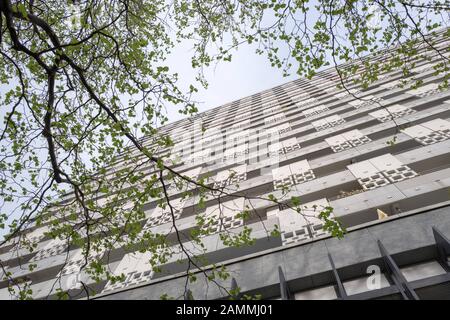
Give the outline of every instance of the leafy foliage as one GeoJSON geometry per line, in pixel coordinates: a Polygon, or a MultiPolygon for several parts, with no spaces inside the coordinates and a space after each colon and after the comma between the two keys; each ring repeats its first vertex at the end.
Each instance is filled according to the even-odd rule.
{"type": "MultiPolygon", "coordinates": [[[[438,58],[434,73],[441,76],[441,88],[448,88],[448,51],[436,49],[426,36],[445,26],[445,15],[450,8],[448,1],[422,1],[420,5],[410,1],[376,0],[309,0],[140,1],[50,1],[4,0],[0,6],[1,19],[0,78],[2,89],[0,114],[3,124],[0,134],[0,228],[10,231],[1,245],[23,236],[22,231],[31,226],[50,226],[44,237],[60,240],[82,249],[85,260],[81,268],[96,281],[122,281],[124,275],[113,275],[100,258],[93,258],[120,247],[153,254],[149,262],[155,271],[173,256],[179,254],[188,262],[187,277],[191,282],[197,280],[196,268],[217,285],[226,279],[226,271],[220,268],[208,275],[202,268],[207,262],[200,258],[206,251],[201,238],[208,235],[209,220],[200,214],[196,216],[197,226],[190,233],[191,241],[198,246],[196,255],[187,250],[174,222],[172,227],[177,239],[168,241],[167,236],[142,227],[150,203],[154,203],[175,220],[176,210],[167,192],[171,185],[182,192],[185,199],[195,198],[197,213],[201,213],[211,197],[217,199],[230,193],[226,188],[214,189],[206,177],[190,178],[177,171],[180,160],[172,150],[177,140],[160,126],[168,122],[166,108],[175,107],[184,115],[196,114],[197,108],[192,98],[201,86],[208,87],[203,69],[221,61],[231,61],[235,49],[245,44],[257,45],[256,53],[267,56],[269,63],[287,75],[291,72],[310,78],[326,66],[336,66],[340,79],[340,87],[356,84],[366,88],[378,81],[383,73],[400,69],[409,81],[406,85],[421,86],[411,73],[423,45],[435,50],[438,58]],[[179,42],[189,41],[194,48],[190,63],[198,72],[197,81],[184,90],[178,84],[178,75],[164,63],[179,42]],[[372,62],[364,56],[392,46],[388,59],[381,64],[372,62]]],[[[238,234],[222,233],[219,238],[228,246],[252,245],[251,229],[246,226],[238,234]]],[[[332,217],[332,207],[318,209],[325,228],[335,237],[343,237],[344,227],[332,217]]],[[[31,298],[32,290],[6,272],[5,277],[11,281],[11,288],[18,286],[20,299],[31,298]]],[[[286,186],[280,196],[270,195],[265,200],[275,205],[286,204],[282,197],[291,191],[286,186]]],[[[36,243],[25,238],[19,242],[31,252],[36,251],[36,243]]],[[[299,197],[292,197],[290,206],[301,215],[299,197]]],[[[258,214],[246,209],[239,214],[245,219],[258,214]]],[[[60,287],[56,293],[59,299],[71,298],[60,287]]],[[[258,197],[235,193],[249,201],[258,197]]],[[[280,232],[277,226],[269,235],[278,236],[280,232]]],[[[201,132],[210,129],[202,123],[201,132]]],[[[29,264],[30,272],[36,264],[29,264]]]]}

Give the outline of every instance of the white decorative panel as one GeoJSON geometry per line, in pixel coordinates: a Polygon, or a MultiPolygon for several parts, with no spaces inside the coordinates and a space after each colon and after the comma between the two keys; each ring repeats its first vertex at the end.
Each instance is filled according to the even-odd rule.
{"type": "MultiPolygon", "coordinates": [[[[170,184],[168,188],[169,189],[175,192],[176,191],[182,191],[187,190],[190,185],[189,182],[178,176],[174,176],[174,177],[170,182],[170,184]]],[[[192,180],[197,180],[197,179],[201,172],[202,168],[201,166],[179,173],[183,176],[192,180]]]]}
{"type": "Polygon", "coordinates": [[[49,227],[47,226],[43,226],[45,227],[40,227],[36,229],[31,232],[24,235],[23,236],[22,240],[24,240],[31,243],[36,243],[43,239],[46,236],[43,234],[49,231],[49,227]]]}
{"type": "Polygon", "coordinates": [[[364,190],[369,190],[373,189],[389,184],[389,180],[386,179],[379,171],[368,159],[364,161],[347,166],[350,171],[357,179],[360,184],[364,190]]]}
{"type": "MultiPolygon", "coordinates": [[[[304,101],[309,98],[309,94],[305,92],[297,93],[293,96],[292,95],[291,100],[295,102],[299,105],[301,105],[302,101],[304,101]]],[[[315,100],[314,98],[311,99],[315,100]]]]}
{"type": "Polygon", "coordinates": [[[348,103],[356,109],[362,108],[373,104],[379,101],[381,101],[381,98],[372,96],[373,95],[369,95],[367,96],[360,98],[362,99],[358,99],[348,102],[348,103]]]}
{"type": "Polygon", "coordinates": [[[202,168],[201,166],[193,169],[188,170],[181,173],[181,175],[187,177],[191,179],[198,179],[196,178],[200,175],[202,168]]]}
{"type": "Polygon", "coordinates": [[[274,188],[275,190],[280,189],[294,185],[303,183],[307,181],[314,180],[315,176],[309,165],[308,160],[303,160],[298,162],[291,164],[278,168],[274,168],[272,171],[274,188]]]}
{"type": "Polygon", "coordinates": [[[291,178],[292,174],[289,164],[281,167],[272,169],[272,174],[274,178],[274,187],[275,189],[279,189],[283,187],[284,186],[291,186],[293,183],[293,179],[291,178]]]}
{"type": "Polygon", "coordinates": [[[252,111],[248,110],[242,113],[237,113],[234,118],[235,120],[235,122],[239,122],[241,118],[242,119],[249,119],[251,116],[251,112],[252,111]]]}
{"type": "Polygon", "coordinates": [[[357,178],[363,189],[368,190],[374,189],[388,184],[401,181],[417,176],[417,174],[407,166],[402,164],[399,160],[390,154],[386,154],[381,156],[367,160],[347,166],[353,175],[357,178]]]}
{"type": "Polygon", "coordinates": [[[238,161],[239,161],[243,160],[244,156],[249,153],[248,143],[244,143],[234,147],[230,147],[225,150],[223,156],[223,161],[231,160],[238,161]]]}
{"type": "Polygon", "coordinates": [[[385,122],[396,118],[402,117],[406,115],[411,114],[415,112],[415,110],[399,105],[395,105],[385,108],[369,113],[369,115],[375,118],[381,122],[385,122]]]}
{"type": "Polygon", "coordinates": [[[281,237],[283,245],[288,245],[292,243],[305,241],[311,238],[306,227],[307,223],[304,217],[299,213],[294,210],[290,209],[279,211],[277,215],[279,220],[281,237]]]}
{"type": "Polygon", "coordinates": [[[285,117],[284,113],[280,113],[278,114],[266,117],[264,120],[264,121],[266,125],[277,122],[285,118],[285,117]]]}
{"type": "MultiPolygon", "coordinates": [[[[233,124],[232,127],[234,129],[239,129],[247,126],[251,124],[250,119],[244,119],[246,120],[242,120],[233,124]]],[[[222,122],[223,122],[223,119],[217,121],[222,122]]]]}
{"type": "Polygon", "coordinates": [[[287,122],[282,124],[281,124],[267,129],[266,131],[268,136],[275,135],[280,135],[291,130],[290,124],[287,122]]]}
{"type": "Polygon", "coordinates": [[[317,131],[325,129],[331,127],[325,119],[321,119],[319,120],[314,121],[310,124],[315,127],[317,131]]]}
{"type": "Polygon", "coordinates": [[[214,188],[222,188],[228,185],[235,185],[238,183],[247,179],[247,165],[245,164],[243,165],[242,165],[231,168],[218,172],[215,179],[214,188]]]}
{"type": "Polygon", "coordinates": [[[271,154],[282,154],[282,151],[283,145],[279,142],[275,143],[273,143],[268,146],[268,152],[271,154]]]}
{"type": "Polygon", "coordinates": [[[366,136],[360,131],[356,129],[346,132],[342,133],[342,136],[354,147],[362,145],[371,141],[371,139],[366,136]]]}
{"type": "Polygon", "coordinates": [[[293,151],[297,150],[301,148],[300,145],[295,137],[293,137],[270,145],[268,146],[268,150],[270,154],[286,154],[293,151]]]}
{"type": "Polygon", "coordinates": [[[38,261],[46,258],[61,254],[62,253],[67,250],[67,240],[61,240],[58,238],[51,240],[47,245],[36,253],[30,260],[30,262],[38,261]]]}
{"type": "Polygon", "coordinates": [[[450,123],[449,121],[438,118],[421,124],[423,126],[432,130],[440,134],[450,138],[450,123]]]}
{"type": "Polygon", "coordinates": [[[426,63],[423,65],[419,66],[412,69],[411,68],[411,72],[416,73],[421,73],[429,71],[434,70],[433,66],[437,64],[435,63],[426,63]]]}
{"type": "Polygon", "coordinates": [[[448,139],[448,137],[430,129],[422,125],[415,125],[402,130],[402,132],[403,132],[420,143],[424,145],[428,145],[432,144],[448,139]]]}
{"type": "Polygon", "coordinates": [[[329,110],[326,106],[320,105],[322,106],[319,106],[307,109],[302,112],[303,114],[306,118],[309,117],[316,115],[329,110]]]}
{"type": "Polygon", "coordinates": [[[333,115],[326,118],[325,119],[331,126],[335,126],[339,124],[344,123],[345,121],[341,116],[337,115],[333,115]]]}
{"type": "Polygon", "coordinates": [[[207,136],[202,136],[201,140],[200,138],[200,143],[204,146],[211,144],[214,140],[217,140],[217,135],[211,135],[207,136]]]}
{"type": "Polygon", "coordinates": [[[350,93],[353,94],[357,94],[359,91],[356,89],[349,89],[351,90],[346,90],[340,93],[334,95],[335,97],[340,99],[344,98],[348,96],[351,96],[350,93]]]}
{"type": "Polygon", "coordinates": [[[283,153],[286,154],[292,151],[293,151],[297,150],[301,148],[299,142],[298,144],[297,138],[293,137],[282,141],[281,141],[283,153]]]}
{"type": "Polygon", "coordinates": [[[237,143],[242,143],[248,140],[250,135],[250,130],[245,130],[237,132],[236,132],[226,137],[228,143],[228,141],[233,141],[237,143]]]}
{"type": "Polygon", "coordinates": [[[300,213],[292,209],[288,209],[280,211],[277,214],[280,224],[280,231],[283,245],[287,245],[296,242],[301,242],[313,238],[314,238],[329,234],[323,230],[323,222],[318,216],[325,208],[329,207],[328,199],[324,198],[300,205],[300,213]]]}
{"type": "Polygon", "coordinates": [[[307,108],[318,101],[316,98],[310,98],[306,99],[301,99],[297,100],[297,104],[301,111],[307,108]]]}
{"type": "Polygon", "coordinates": [[[327,232],[323,230],[323,223],[319,216],[320,213],[330,206],[329,201],[325,198],[324,198],[309,202],[301,205],[301,212],[305,215],[309,229],[310,234],[314,237],[319,237],[328,234],[327,232]]]}
{"type": "Polygon", "coordinates": [[[331,115],[333,116],[326,117],[326,118],[315,121],[312,122],[312,124],[316,129],[318,131],[322,130],[336,126],[345,122],[345,120],[341,117],[338,115],[331,115]]]}
{"type": "Polygon", "coordinates": [[[278,134],[280,134],[280,135],[287,132],[291,131],[291,127],[289,123],[288,122],[277,126],[278,134]]]}
{"type": "MultiPolygon", "coordinates": [[[[154,226],[174,221],[173,220],[172,213],[170,208],[167,203],[163,209],[159,206],[155,207],[151,212],[144,227],[145,230],[154,226]]],[[[180,218],[186,199],[180,198],[170,200],[170,204],[173,209],[173,214],[176,220],[180,218]]]]}
{"type": "Polygon", "coordinates": [[[411,81],[409,80],[405,81],[404,79],[400,79],[398,80],[390,81],[384,84],[380,85],[380,87],[387,89],[392,89],[398,87],[406,86],[411,84],[411,81]]]}
{"type": "Polygon", "coordinates": [[[407,166],[402,164],[397,158],[390,154],[383,155],[369,160],[385,177],[389,179],[390,182],[397,182],[417,176],[417,173],[412,170],[407,166]]]}
{"type": "MultiPolygon", "coordinates": [[[[82,249],[77,249],[70,252],[68,260],[59,274],[62,276],[81,272],[81,267],[85,265],[86,263],[86,259],[84,254],[83,253],[82,249]]],[[[88,259],[88,263],[92,262],[94,260],[99,258],[104,253],[90,252],[89,255],[88,259]]],[[[88,266],[87,264],[86,267],[88,266]]]]}
{"type": "Polygon", "coordinates": [[[276,113],[281,111],[281,110],[278,106],[274,107],[276,106],[272,107],[262,109],[263,115],[271,115],[276,114],[276,113]]]}
{"type": "Polygon", "coordinates": [[[242,218],[237,216],[240,212],[241,214],[244,209],[244,198],[237,198],[232,200],[212,206],[206,208],[205,214],[205,219],[207,224],[209,224],[207,228],[209,230],[209,234],[220,232],[230,229],[242,226],[244,222],[242,218]]]}
{"type": "Polygon", "coordinates": [[[142,253],[138,252],[126,254],[120,262],[114,272],[115,276],[125,275],[125,279],[122,281],[118,281],[114,284],[110,281],[108,282],[102,292],[107,292],[146,282],[150,281],[154,273],[150,264],[150,260],[153,255],[149,252],[142,253]]]}
{"type": "Polygon", "coordinates": [[[338,152],[346,150],[352,148],[352,146],[342,134],[334,136],[325,139],[325,140],[330,147],[334,152],[338,152]]]}
{"type": "Polygon", "coordinates": [[[211,151],[208,147],[208,149],[202,150],[197,150],[191,155],[190,160],[191,163],[201,163],[206,162],[210,160],[211,151]]]}
{"type": "Polygon", "coordinates": [[[439,85],[435,83],[431,83],[429,84],[423,85],[415,89],[410,90],[406,91],[406,93],[417,96],[422,97],[424,97],[436,94],[440,92],[439,87],[439,85]]]}
{"type": "Polygon", "coordinates": [[[302,160],[300,161],[289,165],[290,167],[291,173],[293,174],[294,184],[298,184],[314,179],[315,177],[307,160],[302,160]]]}

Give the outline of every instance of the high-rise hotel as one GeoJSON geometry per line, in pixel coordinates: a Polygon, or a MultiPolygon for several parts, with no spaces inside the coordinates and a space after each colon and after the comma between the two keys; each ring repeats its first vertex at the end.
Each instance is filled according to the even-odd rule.
{"type": "MultiPolygon", "coordinates": [[[[450,42],[443,33],[433,39],[435,51],[423,44],[420,57],[411,65],[411,78],[405,78],[401,70],[384,73],[366,89],[348,80],[346,89],[337,87],[341,80],[335,68],[321,71],[311,79],[299,79],[164,126],[160,131],[171,136],[176,143],[170,150],[175,170],[194,179],[204,178],[209,185],[226,190],[228,194],[220,202],[211,194],[200,212],[197,197],[184,198],[175,184],[168,188],[178,231],[186,235],[196,227],[196,215],[200,213],[217,221],[210,235],[202,237],[206,272],[214,265],[225,265],[231,276],[220,283],[226,288],[238,287],[241,294],[259,295],[264,299],[450,299],[450,91],[438,88],[444,74],[436,74],[434,66],[448,62],[450,42]],[[310,208],[333,208],[332,214],[347,230],[342,240],[330,235],[317,215],[321,211],[310,208]],[[254,244],[240,247],[226,246],[220,238],[221,232],[238,232],[245,227],[250,228],[254,244]],[[294,196],[299,198],[305,216],[282,204],[294,196]],[[238,212],[251,207],[251,217],[244,220],[238,212]],[[411,87],[412,77],[423,82],[419,88],[411,87]],[[276,196],[280,204],[265,200],[270,195],[276,196]],[[279,234],[268,234],[275,228],[279,229],[279,234]],[[247,197],[231,197],[234,192],[247,197]]],[[[0,280],[0,299],[18,298],[7,288],[15,279],[28,284],[35,299],[55,299],[59,288],[70,291],[73,297],[86,298],[79,284],[80,279],[96,292],[94,299],[159,299],[163,295],[178,298],[211,299],[227,298],[227,292],[217,285],[206,281],[199,270],[197,282],[188,283],[189,295],[185,293],[187,260],[177,248],[172,219],[166,209],[149,202],[145,207],[146,219],[142,220],[142,228],[166,235],[174,247],[173,255],[155,272],[149,265],[150,253],[133,252],[120,246],[109,252],[105,264],[115,275],[124,274],[123,282],[95,281],[79,268],[83,265],[82,251],[46,234],[50,226],[31,224],[22,236],[39,242],[35,251],[17,247],[19,236],[0,247],[0,258],[9,276],[0,280]],[[36,265],[31,271],[27,266],[31,263],[36,265]]],[[[367,58],[381,65],[391,49],[367,58]]],[[[184,236],[182,245],[194,254],[198,252],[197,246],[184,236]]]]}

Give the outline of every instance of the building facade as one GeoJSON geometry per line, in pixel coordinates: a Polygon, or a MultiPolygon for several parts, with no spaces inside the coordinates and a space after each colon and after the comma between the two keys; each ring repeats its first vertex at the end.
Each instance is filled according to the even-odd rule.
{"type": "MultiPolygon", "coordinates": [[[[230,193],[244,193],[248,198],[225,197],[222,204],[210,195],[203,213],[208,217],[221,221],[211,226],[213,232],[204,239],[208,264],[225,265],[232,276],[222,283],[227,288],[239,287],[240,294],[259,295],[265,299],[450,299],[450,91],[437,88],[444,75],[436,75],[434,67],[442,58],[441,54],[424,46],[421,55],[410,72],[424,84],[416,89],[411,88],[400,70],[383,73],[377,81],[365,89],[349,82],[346,89],[338,89],[339,75],[334,68],[321,71],[311,79],[299,79],[162,127],[161,132],[169,134],[176,143],[170,151],[177,170],[192,178],[207,177],[207,183],[230,193]],[[341,240],[324,231],[317,207],[331,207],[333,214],[348,230],[341,240]],[[254,245],[241,247],[226,247],[219,238],[222,231],[237,230],[250,227],[254,245]],[[301,207],[311,218],[306,219],[289,208],[263,200],[270,195],[287,200],[294,196],[301,198],[301,207]],[[245,220],[235,214],[249,206],[255,214],[245,220]],[[268,236],[267,230],[276,227],[280,230],[279,236],[268,236]]],[[[13,278],[27,281],[36,299],[56,298],[55,278],[60,278],[61,289],[80,293],[80,279],[95,289],[95,299],[160,299],[163,294],[176,298],[219,299],[229,297],[220,287],[199,280],[189,285],[188,296],[185,289],[186,277],[182,254],[177,252],[155,273],[148,263],[149,255],[118,248],[108,255],[108,266],[116,274],[125,274],[124,281],[113,283],[106,280],[96,283],[79,270],[84,261],[80,249],[68,247],[63,241],[48,238],[45,234],[48,226],[30,227],[26,232],[29,238],[38,241],[37,251],[30,253],[25,249],[13,249],[14,239],[0,248],[0,259],[13,278]],[[31,261],[37,266],[31,271],[25,266],[31,261]]],[[[178,229],[186,233],[196,227],[196,196],[185,200],[175,186],[168,186],[178,229]]],[[[149,204],[142,226],[164,234],[172,232],[172,219],[164,209],[149,204]]],[[[449,58],[450,40],[443,35],[433,39],[436,48],[449,58]]],[[[0,282],[0,299],[16,298],[8,291],[8,280],[0,282]]],[[[367,58],[382,64],[386,53],[381,53],[367,58]]],[[[187,240],[183,244],[195,253],[196,247],[187,240]]]]}

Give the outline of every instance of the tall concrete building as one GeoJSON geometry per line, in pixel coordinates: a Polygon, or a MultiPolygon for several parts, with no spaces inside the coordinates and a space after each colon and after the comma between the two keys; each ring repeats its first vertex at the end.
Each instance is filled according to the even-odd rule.
{"type": "MultiPolygon", "coordinates": [[[[245,194],[247,198],[226,196],[221,203],[211,195],[201,213],[222,222],[212,225],[212,234],[204,237],[206,270],[213,264],[225,265],[231,277],[221,283],[226,287],[239,287],[241,294],[257,294],[266,299],[415,299],[450,298],[450,91],[437,88],[443,75],[436,75],[433,67],[439,62],[448,61],[450,41],[442,34],[433,40],[440,52],[421,47],[422,55],[411,70],[412,76],[423,81],[423,85],[413,90],[400,70],[383,73],[376,82],[367,88],[348,82],[347,90],[336,88],[340,78],[334,68],[321,71],[311,79],[299,79],[162,127],[160,132],[170,134],[176,145],[170,150],[175,169],[192,178],[206,177],[209,185],[235,193],[245,194]],[[341,240],[324,231],[317,208],[333,207],[332,214],[348,230],[341,240]],[[251,228],[254,246],[226,247],[219,238],[222,231],[237,232],[245,227],[251,228]],[[309,211],[309,219],[295,212],[290,207],[264,200],[270,194],[287,203],[294,196],[300,197],[302,210],[309,211]],[[235,213],[251,206],[253,214],[245,220],[235,213]],[[281,234],[269,236],[267,230],[272,230],[277,225],[281,234]],[[223,214],[219,220],[217,209],[223,214]]],[[[110,252],[106,264],[116,275],[125,273],[125,280],[114,283],[105,280],[97,283],[80,270],[83,261],[80,249],[67,247],[65,241],[50,239],[45,235],[48,226],[30,226],[25,235],[39,243],[33,254],[24,248],[12,250],[17,238],[0,247],[0,258],[12,278],[28,282],[36,299],[54,298],[58,287],[84,298],[79,283],[80,278],[96,291],[95,299],[158,299],[164,294],[178,298],[211,299],[227,298],[227,293],[222,288],[211,283],[207,286],[198,270],[198,281],[188,284],[190,294],[186,296],[186,262],[175,241],[173,255],[161,267],[160,272],[154,272],[148,263],[149,253],[132,252],[120,247],[110,252]],[[26,266],[31,262],[37,264],[31,272],[26,266]]],[[[196,226],[197,198],[183,199],[178,188],[171,185],[169,189],[179,231],[186,234],[196,226]]],[[[142,225],[173,238],[172,219],[165,210],[149,202],[142,225]]],[[[16,298],[8,292],[8,279],[0,282],[0,299],[16,298]]],[[[382,64],[390,49],[367,58],[382,64]]],[[[196,246],[185,238],[184,246],[195,253],[196,246]]],[[[69,193],[64,201],[73,197],[69,193]]]]}

